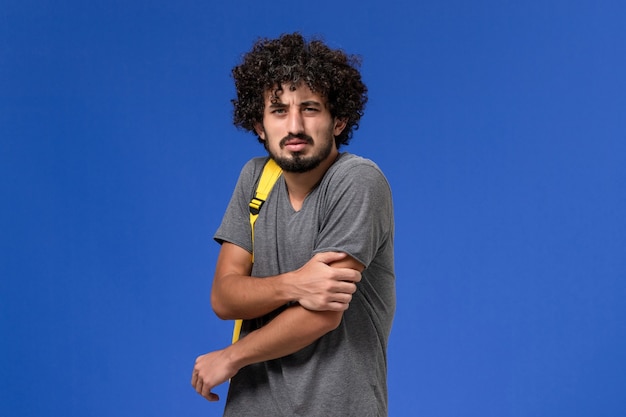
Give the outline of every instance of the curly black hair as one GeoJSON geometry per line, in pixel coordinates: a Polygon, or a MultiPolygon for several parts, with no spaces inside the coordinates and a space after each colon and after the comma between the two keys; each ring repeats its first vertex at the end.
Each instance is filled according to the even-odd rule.
{"type": "Polygon", "coordinates": [[[233,120],[235,126],[253,132],[256,123],[262,123],[266,92],[273,89],[274,99],[278,100],[278,95],[283,84],[290,84],[290,89],[294,90],[300,83],[304,83],[313,91],[327,99],[331,116],[346,120],[346,127],[335,139],[337,147],[348,144],[354,130],[358,129],[367,99],[367,88],[363,82],[358,68],[361,62],[357,55],[349,55],[338,49],[331,49],[319,39],[307,40],[298,32],[291,34],[284,34],[276,39],[258,39],[250,51],[244,55],[241,64],[233,68],[232,73],[235,83],[237,98],[231,101],[234,107],[233,120]]]}

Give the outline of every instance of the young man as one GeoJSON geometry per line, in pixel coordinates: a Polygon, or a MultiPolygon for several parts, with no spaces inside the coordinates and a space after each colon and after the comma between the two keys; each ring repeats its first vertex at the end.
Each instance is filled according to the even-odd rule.
{"type": "Polygon", "coordinates": [[[395,309],[395,281],[393,255],[394,221],[390,187],[375,163],[348,153],[340,153],[337,148],[348,143],[362,115],[368,97],[354,58],[317,40],[307,41],[298,33],[258,41],[233,71],[238,97],[233,101],[235,125],[255,133],[269,154],[283,171],[259,213],[252,241],[248,207],[268,157],[251,159],[243,168],[231,200],[215,238],[221,245],[211,295],[213,311],[222,319],[244,319],[240,340],[226,348],[197,357],[192,377],[193,388],[210,401],[219,400],[212,388],[231,379],[225,411],[225,416],[387,416],[386,349],[395,309]],[[254,263],[251,257],[254,243],[254,263]]]}

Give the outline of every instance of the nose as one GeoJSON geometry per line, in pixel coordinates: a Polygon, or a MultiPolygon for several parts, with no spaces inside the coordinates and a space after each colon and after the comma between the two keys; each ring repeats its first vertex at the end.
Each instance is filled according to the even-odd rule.
{"type": "Polygon", "coordinates": [[[288,129],[290,134],[300,134],[304,132],[304,126],[302,113],[299,111],[290,111],[288,119],[288,129]]]}

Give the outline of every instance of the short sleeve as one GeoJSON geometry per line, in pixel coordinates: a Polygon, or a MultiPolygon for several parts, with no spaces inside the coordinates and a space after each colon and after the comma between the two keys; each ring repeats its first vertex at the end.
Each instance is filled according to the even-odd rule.
{"type": "Polygon", "coordinates": [[[378,167],[372,162],[362,158],[354,158],[339,169],[333,172],[328,181],[324,185],[326,195],[321,226],[314,252],[339,251],[347,253],[367,267],[387,240],[393,238],[393,212],[391,192],[388,182],[378,167]]]}
{"type": "Polygon", "coordinates": [[[229,242],[241,247],[251,253],[252,251],[251,232],[249,220],[249,202],[251,198],[263,166],[268,158],[254,158],[246,163],[241,171],[236,185],[220,225],[213,238],[219,243],[229,242]]]}

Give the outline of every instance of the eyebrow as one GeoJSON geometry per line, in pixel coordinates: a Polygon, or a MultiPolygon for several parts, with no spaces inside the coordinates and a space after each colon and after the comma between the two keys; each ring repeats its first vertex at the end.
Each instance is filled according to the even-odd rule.
{"type": "Polygon", "coordinates": [[[322,105],[321,103],[313,100],[308,100],[310,101],[305,101],[301,103],[300,102],[300,106],[317,106],[321,107],[322,105]]]}
{"type": "MultiPolygon", "coordinates": [[[[322,107],[322,103],[319,102],[314,100],[308,100],[300,103],[299,106],[315,106],[322,107]]],[[[272,108],[284,108],[289,106],[290,105],[285,103],[279,102],[273,102],[275,103],[271,103],[269,107],[272,108]]]]}

